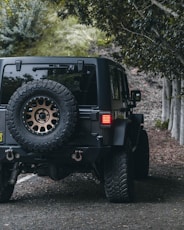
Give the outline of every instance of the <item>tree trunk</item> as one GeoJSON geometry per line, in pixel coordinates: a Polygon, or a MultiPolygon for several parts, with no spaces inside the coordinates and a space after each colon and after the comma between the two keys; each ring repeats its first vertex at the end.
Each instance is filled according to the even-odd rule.
{"type": "Polygon", "coordinates": [[[174,102],[173,89],[172,88],[173,82],[171,82],[171,94],[170,109],[169,122],[168,126],[168,130],[171,131],[173,126],[173,122],[174,110],[174,104],[175,100],[174,102]]]}
{"type": "Polygon", "coordinates": [[[181,101],[180,97],[181,89],[181,81],[178,79],[173,79],[172,83],[173,101],[173,122],[172,126],[171,135],[173,137],[177,140],[179,140],[180,134],[180,121],[181,105],[181,101]]]}
{"type": "Polygon", "coordinates": [[[172,97],[171,101],[170,110],[169,122],[168,126],[168,130],[171,131],[173,126],[173,121],[174,107],[174,100],[172,97]]]}
{"type": "Polygon", "coordinates": [[[163,79],[163,83],[162,98],[162,119],[163,123],[164,121],[168,121],[170,116],[171,104],[171,82],[168,78],[164,77],[163,79]]]}
{"type": "Polygon", "coordinates": [[[179,140],[181,145],[184,145],[184,79],[182,79],[181,82],[181,111],[180,126],[180,140],[179,140]]]}

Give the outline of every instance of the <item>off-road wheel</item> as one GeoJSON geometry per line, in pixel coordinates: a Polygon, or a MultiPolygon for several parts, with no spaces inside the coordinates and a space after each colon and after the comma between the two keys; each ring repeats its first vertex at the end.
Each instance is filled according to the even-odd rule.
{"type": "Polygon", "coordinates": [[[139,142],[138,146],[135,152],[134,153],[134,178],[137,180],[141,180],[147,178],[147,177],[149,173],[149,144],[147,132],[145,130],[141,130],[139,142]]]}
{"type": "Polygon", "coordinates": [[[114,153],[113,151],[110,156],[109,156],[105,159],[104,178],[104,182],[105,192],[107,199],[111,202],[119,203],[126,202],[132,202],[134,197],[134,191],[133,172],[133,168],[132,153],[128,143],[123,147],[119,147],[114,149],[114,153]]]}
{"type": "Polygon", "coordinates": [[[67,141],[74,131],[77,121],[77,107],[75,99],[71,92],[64,86],[56,82],[49,80],[36,80],[26,84],[19,88],[17,90],[11,97],[7,107],[7,112],[6,117],[9,130],[15,140],[25,149],[29,151],[38,152],[48,152],[57,148],[67,141]]]}
{"type": "Polygon", "coordinates": [[[11,166],[7,164],[2,164],[1,162],[0,167],[0,203],[3,203],[8,202],[12,195],[14,190],[14,185],[9,184],[10,174],[11,176],[11,171],[12,167],[11,166]]]}

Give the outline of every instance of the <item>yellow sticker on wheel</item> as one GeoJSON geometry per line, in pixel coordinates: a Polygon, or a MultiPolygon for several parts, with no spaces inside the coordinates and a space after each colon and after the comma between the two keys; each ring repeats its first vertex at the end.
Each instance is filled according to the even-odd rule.
{"type": "Polygon", "coordinates": [[[4,133],[0,132],[0,142],[3,142],[3,134],[4,133]]]}

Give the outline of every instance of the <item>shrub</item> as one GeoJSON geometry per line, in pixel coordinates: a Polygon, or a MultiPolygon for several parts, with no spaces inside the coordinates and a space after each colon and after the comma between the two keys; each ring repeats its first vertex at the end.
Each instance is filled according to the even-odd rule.
{"type": "Polygon", "coordinates": [[[0,13],[1,17],[0,24],[0,55],[5,56],[12,55],[17,50],[22,48],[22,46],[31,46],[32,43],[40,37],[44,28],[44,20],[45,16],[44,16],[46,8],[45,4],[41,1],[33,0],[24,0],[22,1],[14,0],[1,1],[0,13]]]}
{"type": "Polygon", "coordinates": [[[164,122],[160,120],[156,120],[155,127],[161,130],[165,130],[168,129],[169,120],[165,121],[164,122]]]}

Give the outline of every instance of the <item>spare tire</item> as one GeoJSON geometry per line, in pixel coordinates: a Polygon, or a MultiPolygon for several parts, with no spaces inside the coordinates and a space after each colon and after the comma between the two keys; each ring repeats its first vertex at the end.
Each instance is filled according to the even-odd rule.
{"type": "Polygon", "coordinates": [[[17,89],[10,99],[9,103],[8,103],[6,116],[8,128],[14,139],[25,149],[29,151],[38,152],[47,152],[56,149],[69,139],[69,138],[74,132],[77,121],[77,106],[75,98],[71,92],[63,85],[54,81],[48,80],[34,80],[24,85],[17,89]]]}

